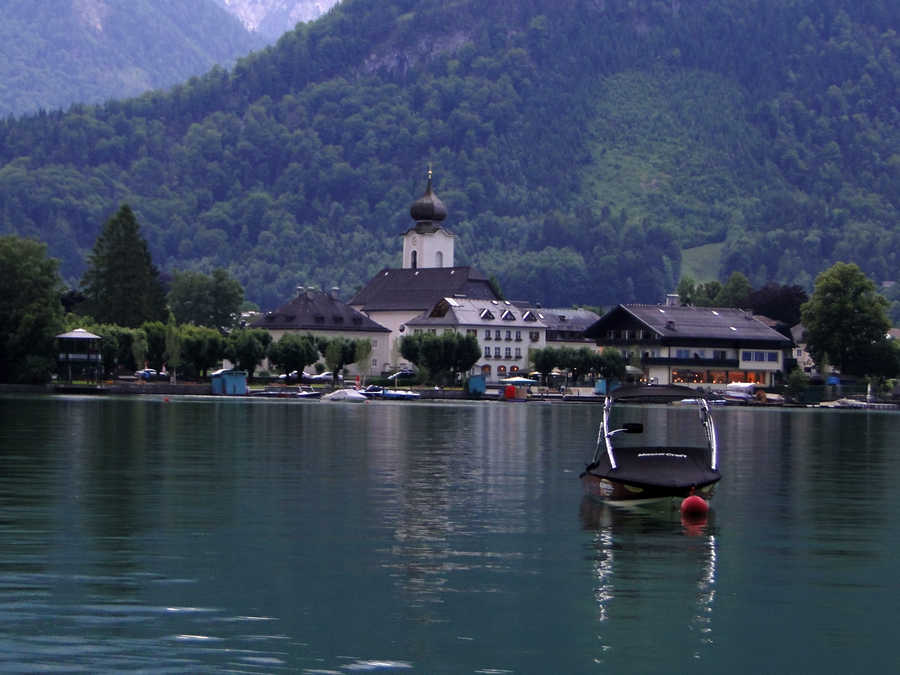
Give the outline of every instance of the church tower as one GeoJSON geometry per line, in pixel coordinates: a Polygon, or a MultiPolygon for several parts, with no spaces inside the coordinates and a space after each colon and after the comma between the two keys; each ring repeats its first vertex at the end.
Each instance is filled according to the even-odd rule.
{"type": "Polygon", "coordinates": [[[428,180],[425,193],[411,205],[410,213],[415,225],[403,235],[403,253],[402,268],[410,269],[454,267],[454,235],[441,227],[440,223],[446,218],[447,212],[443,203],[432,191],[432,173],[430,167],[427,174],[428,180]]]}

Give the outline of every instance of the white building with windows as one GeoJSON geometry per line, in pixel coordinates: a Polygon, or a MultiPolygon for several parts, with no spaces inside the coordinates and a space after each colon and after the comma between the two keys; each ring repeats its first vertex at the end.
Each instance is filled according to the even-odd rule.
{"type": "Polygon", "coordinates": [[[477,337],[481,351],[481,357],[469,374],[482,374],[489,383],[518,374],[527,374],[529,365],[529,350],[545,348],[547,327],[539,317],[538,309],[517,307],[508,301],[451,297],[441,298],[431,309],[405,323],[412,334],[428,332],[438,335],[450,331],[477,337]]]}
{"type": "MultiPolygon", "coordinates": [[[[364,339],[370,342],[372,350],[365,363],[347,364],[346,375],[378,375],[388,362],[390,330],[337,299],[337,288],[328,293],[311,287],[299,286],[295,297],[281,306],[260,316],[252,323],[250,327],[265,329],[271,334],[273,341],[277,341],[287,333],[329,338],[364,339]]],[[[261,367],[267,371],[270,367],[267,358],[261,367]]]]}

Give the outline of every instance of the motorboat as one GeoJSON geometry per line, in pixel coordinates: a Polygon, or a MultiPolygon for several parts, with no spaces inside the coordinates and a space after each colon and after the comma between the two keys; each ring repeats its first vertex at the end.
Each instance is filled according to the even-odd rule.
{"type": "Polygon", "coordinates": [[[412,400],[420,398],[420,393],[410,390],[392,389],[375,385],[370,385],[364,389],[357,391],[367,398],[386,400],[412,400]]]}
{"type": "Polygon", "coordinates": [[[338,389],[322,396],[323,400],[342,402],[364,402],[368,400],[366,396],[354,389],[338,389]]]}
{"type": "Polygon", "coordinates": [[[399,389],[384,389],[382,393],[381,398],[385,400],[414,400],[420,398],[420,393],[407,389],[403,390],[399,389]]]}
{"type": "Polygon", "coordinates": [[[267,387],[263,390],[250,392],[252,396],[268,398],[299,398],[316,399],[322,397],[322,392],[311,388],[299,387],[294,388],[282,386],[276,386],[272,387],[267,387]]]}
{"type": "Polygon", "coordinates": [[[697,397],[692,401],[698,412],[701,430],[706,442],[704,446],[685,445],[681,444],[649,447],[644,445],[616,447],[612,439],[621,434],[643,434],[643,425],[639,423],[626,423],[614,427],[611,420],[615,400],[641,401],[641,390],[645,390],[649,400],[659,401],[660,387],[637,386],[614,390],[605,397],[601,427],[598,434],[594,456],[580,476],[586,494],[595,499],[617,505],[637,505],[681,501],[683,512],[689,497],[698,499],[705,503],[691,502],[702,510],[721,477],[718,467],[718,452],[715,426],[706,398],[697,397]]]}

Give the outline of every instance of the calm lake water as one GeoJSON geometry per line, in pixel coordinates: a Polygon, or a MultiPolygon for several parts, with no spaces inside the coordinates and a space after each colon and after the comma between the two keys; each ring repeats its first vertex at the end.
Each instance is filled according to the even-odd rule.
{"type": "MultiPolygon", "coordinates": [[[[818,673],[898,671],[900,417],[898,412],[717,408],[723,477],[706,527],[686,530],[676,514],[619,512],[583,502],[578,475],[592,452],[601,410],[597,404],[535,403],[340,403],[179,398],[2,397],[0,409],[0,670],[7,672],[62,671],[271,672],[570,673],[818,673]]],[[[644,421],[653,442],[683,428],[677,407],[630,407],[628,421],[644,421]]]]}

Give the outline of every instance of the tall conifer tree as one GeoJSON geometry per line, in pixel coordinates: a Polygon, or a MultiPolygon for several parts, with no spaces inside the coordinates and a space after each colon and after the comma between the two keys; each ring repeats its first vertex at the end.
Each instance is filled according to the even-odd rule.
{"type": "Polygon", "coordinates": [[[89,266],[82,280],[82,288],[87,300],[90,314],[100,323],[112,323],[129,327],[138,327],[146,321],[164,320],[166,316],[165,297],[158,270],[154,265],[146,242],[140,232],[140,227],[129,205],[122,205],[117,213],[106,222],[89,257],[89,266]]]}

